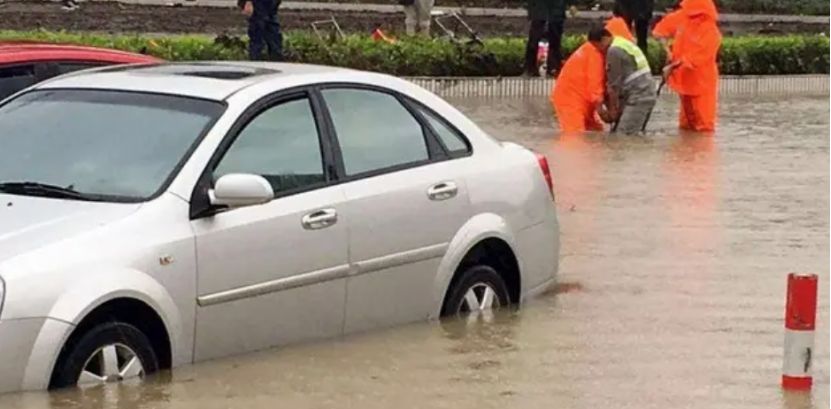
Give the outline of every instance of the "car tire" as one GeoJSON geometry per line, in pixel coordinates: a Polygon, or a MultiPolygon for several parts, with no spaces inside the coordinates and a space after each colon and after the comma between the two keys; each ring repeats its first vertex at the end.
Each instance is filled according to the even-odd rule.
{"type": "Polygon", "coordinates": [[[509,293],[505,282],[495,269],[486,265],[475,265],[464,270],[456,281],[452,284],[442,310],[442,316],[448,317],[468,315],[472,310],[497,309],[510,305],[509,293]],[[487,305],[483,306],[483,300],[487,305]],[[470,297],[475,297],[475,300],[470,297]]]}
{"type": "Polygon", "coordinates": [[[61,388],[100,383],[116,382],[146,375],[158,371],[159,361],[147,336],[131,324],[119,322],[109,322],[94,326],[62,351],[60,360],[57,364],[50,384],[51,388],[61,388]],[[100,379],[92,378],[97,375],[100,379]]]}

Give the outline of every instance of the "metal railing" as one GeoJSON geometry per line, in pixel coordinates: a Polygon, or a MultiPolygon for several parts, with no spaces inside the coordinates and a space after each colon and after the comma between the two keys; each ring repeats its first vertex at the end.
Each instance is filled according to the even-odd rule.
{"type": "MultiPolygon", "coordinates": [[[[535,97],[548,96],[554,84],[553,80],[544,78],[496,77],[414,77],[407,79],[439,95],[447,97],[535,97]]],[[[720,78],[719,91],[720,96],[748,96],[829,95],[829,75],[796,75],[792,76],[724,76],[720,78]]],[[[664,93],[671,93],[670,87],[664,87],[664,93]]]]}

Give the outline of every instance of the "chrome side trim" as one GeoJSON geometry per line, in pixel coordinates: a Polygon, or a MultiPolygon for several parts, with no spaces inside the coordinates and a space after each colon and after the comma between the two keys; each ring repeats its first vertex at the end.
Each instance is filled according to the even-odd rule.
{"type": "Polygon", "coordinates": [[[347,277],[350,271],[350,266],[346,264],[326,269],[309,272],[298,275],[237,288],[197,297],[197,304],[204,307],[267,294],[271,293],[320,283],[347,277]]]}
{"type": "Polygon", "coordinates": [[[356,276],[399,266],[407,264],[419,262],[444,256],[449,246],[448,242],[440,244],[428,246],[416,249],[362,261],[355,263],[351,268],[350,276],[356,276]]]}
{"type": "Polygon", "coordinates": [[[342,265],[326,269],[309,272],[294,276],[227,290],[197,297],[197,304],[202,307],[225,303],[238,300],[320,283],[343,278],[356,276],[408,264],[442,257],[447,251],[449,244],[443,243],[362,261],[349,265],[342,265]]]}

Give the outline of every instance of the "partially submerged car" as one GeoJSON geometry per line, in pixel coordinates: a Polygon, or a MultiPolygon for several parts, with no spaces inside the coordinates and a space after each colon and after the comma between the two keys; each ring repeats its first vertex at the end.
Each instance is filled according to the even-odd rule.
{"type": "Polygon", "coordinates": [[[99,384],[144,376],[160,369],[295,342],[445,316],[485,315],[545,290],[553,281],[558,267],[559,240],[550,169],[545,158],[515,144],[497,142],[444,100],[407,81],[381,74],[306,65],[255,63],[190,63],[108,67],[62,76],[40,84],[0,104],[0,357],[0,391],[99,384]]]}

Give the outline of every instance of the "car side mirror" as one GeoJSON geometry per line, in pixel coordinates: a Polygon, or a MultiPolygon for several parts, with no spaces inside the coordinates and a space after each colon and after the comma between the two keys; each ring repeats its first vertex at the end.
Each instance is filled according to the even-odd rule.
{"type": "Polygon", "coordinates": [[[274,197],[274,192],[269,182],[262,176],[250,174],[228,174],[221,177],[217,180],[213,189],[209,191],[209,196],[211,205],[216,206],[226,206],[230,208],[237,208],[262,204],[270,202],[274,197]]]}

